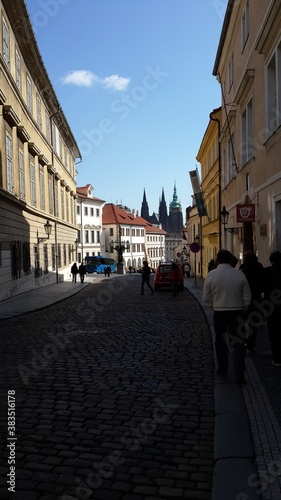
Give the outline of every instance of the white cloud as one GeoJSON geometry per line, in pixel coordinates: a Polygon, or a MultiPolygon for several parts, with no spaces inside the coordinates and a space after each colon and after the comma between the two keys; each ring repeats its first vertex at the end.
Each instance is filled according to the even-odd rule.
{"type": "Polygon", "coordinates": [[[118,75],[112,75],[103,79],[99,77],[90,71],[86,70],[75,70],[68,73],[60,79],[63,85],[74,85],[82,87],[91,87],[95,84],[99,84],[105,87],[114,91],[122,91],[126,90],[130,82],[130,78],[125,78],[118,75]]]}
{"type": "Polygon", "coordinates": [[[78,70],[74,71],[71,71],[66,75],[62,77],[61,76],[61,80],[63,85],[67,85],[71,84],[84,87],[91,87],[94,83],[98,81],[98,77],[93,73],[87,70],[78,70]]]}
{"type": "Polygon", "coordinates": [[[125,78],[118,75],[112,75],[108,77],[106,77],[103,81],[105,87],[109,88],[115,91],[121,91],[126,90],[130,82],[130,78],[125,78]]]}

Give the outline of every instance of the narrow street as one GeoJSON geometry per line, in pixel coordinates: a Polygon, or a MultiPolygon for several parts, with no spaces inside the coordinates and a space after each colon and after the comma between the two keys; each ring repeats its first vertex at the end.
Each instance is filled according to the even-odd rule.
{"type": "Polygon", "coordinates": [[[1,455],[1,473],[0,498],[18,500],[68,500],[72,499],[135,500],[171,499],[176,498],[209,500],[211,496],[213,464],[214,415],[213,386],[213,356],[211,336],[203,313],[197,301],[186,290],[174,298],[168,290],[151,294],[146,287],[144,296],[140,295],[140,275],[116,276],[91,283],[77,294],[45,309],[1,322],[1,431],[6,449],[1,455]],[[8,435],[7,412],[7,394],[15,398],[15,440],[8,435]],[[7,476],[10,470],[8,460],[12,450],[15,454],[15,493],[8,491],[7,476]]]}

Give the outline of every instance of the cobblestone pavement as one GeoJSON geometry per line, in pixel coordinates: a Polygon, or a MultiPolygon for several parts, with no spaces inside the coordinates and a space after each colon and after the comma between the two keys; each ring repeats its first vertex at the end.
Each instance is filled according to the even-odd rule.
{"type": "Polygon", "coordinates": [[[213,368],[212,342],[206,319],[198,302],[186,291],[173,298],[170,291],[157,292],[152,297],[146,288],[144,296],[140,296],[140,276],[117,277],[88,285],[78,294],[48,308],[16,318],[1,321],[1,430],[5,451],[1,454],[0,465],[1,474],[0,497],[16,500],[95,499],[114,500],[193,499],[210,499],[212,486],[214,433],[213,368]],[[15,451],[16,461],[16,493],[9,493],[6,473],[12,473],[7,459],[13,460],[15,451]],[[9,389],[10,409],[16,413],[15,437],[9,436],[7,426],[7,393],[9,389]],[[13,409],[13,396],[16,404],[13,409]]]}

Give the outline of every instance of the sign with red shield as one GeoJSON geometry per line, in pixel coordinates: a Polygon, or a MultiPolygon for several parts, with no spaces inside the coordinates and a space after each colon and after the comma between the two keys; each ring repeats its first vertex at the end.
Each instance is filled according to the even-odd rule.
{"type": "Polygon", "coordinates": [[[237,222],[255,222],[255,205],[253,204],[240,204],[236,206],[237,212],[237,222]]]}

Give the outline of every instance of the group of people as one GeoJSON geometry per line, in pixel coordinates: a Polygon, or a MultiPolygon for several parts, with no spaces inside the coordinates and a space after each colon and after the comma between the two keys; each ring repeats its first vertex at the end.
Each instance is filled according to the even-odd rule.
{"type": "Polygon", "coordinates": [[[219,250],[215,264],[206,277],[203,288],[203,301],[209,306],[213,308],[214,314],[215,346],[218,366],[217,373],[223,376],[228,372],[228,349],[234,350],[234,371],[238,383],[245,383],[244,373],[245,369],[245,350],[252,353],[256,345],[256,339],[259,324],[266,320],[272,353],[272,364],[281,368],[281,252],[277,251],[273,252],[269,258],[271,265],[264,268],[252,251],[245,252],[243,262],[239,269],[235,269],[238,262],[234,263],[233,256],[228,250],[219,250]]]}
{"type": "Polygon", "coordinates": [[[72,281],[76,283],[77,279],[77,276],[79,273],[81,284],[82,282],[83,284],[86,273],[86,268],[84,264],[82,262],[78,267],[75,261],[74,263],[71,267],[72,281]]]}

